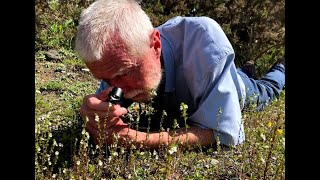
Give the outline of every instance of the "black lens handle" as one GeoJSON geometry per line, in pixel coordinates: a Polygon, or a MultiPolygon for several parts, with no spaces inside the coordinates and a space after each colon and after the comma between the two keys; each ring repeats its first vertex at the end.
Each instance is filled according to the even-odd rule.
{"type": "MultiPolygon", "coordinates": [[[[113,104],[120,104],[118,105],[123,106],[123,103],[125,100],[123,97],[124,94],[122,89],[118,87],[114,87],[109,93],[108,95],[109,99],[109,103],[110,102],[113,104]]],[[[129,117],[127,115],[123,115],[119,117],[126,123],[129,122],[129,117]]]]}

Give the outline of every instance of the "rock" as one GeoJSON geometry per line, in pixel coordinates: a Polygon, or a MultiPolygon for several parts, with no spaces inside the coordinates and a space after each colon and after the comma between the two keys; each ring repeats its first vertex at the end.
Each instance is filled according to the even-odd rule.
{"type": "Polygon", "coordinates": [[[45,53],[46,60],[49,61],[60,61],[61,59],[59,55],[58,51],[57,51],[53,49],[50,50],[45,53]]]}

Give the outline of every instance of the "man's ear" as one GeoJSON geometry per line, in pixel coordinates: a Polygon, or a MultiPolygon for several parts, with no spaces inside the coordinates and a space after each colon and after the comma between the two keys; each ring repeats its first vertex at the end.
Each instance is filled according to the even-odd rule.
{"type": "Polygon", "coordinates": [[[161,54],[161,51],[162,47],[161,42],[160,33],[158,29],[154,29],[150,35],[150,48],[152,48],[154,50],[157,57],[160,58],[161,54]]]}

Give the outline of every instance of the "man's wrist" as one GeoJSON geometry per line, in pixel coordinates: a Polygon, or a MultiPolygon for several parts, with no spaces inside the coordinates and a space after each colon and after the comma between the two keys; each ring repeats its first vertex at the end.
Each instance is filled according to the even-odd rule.
{"type": "Polygon", "coordinates": [[[146,133],[140,132],[133,129],[129,129],[129,130],[126,135],[126,137],[127,147],[130,148],[134,145],[134,147],[139,148],[139,149],[143,147],[141,147],[145,142],[146,133]]]}

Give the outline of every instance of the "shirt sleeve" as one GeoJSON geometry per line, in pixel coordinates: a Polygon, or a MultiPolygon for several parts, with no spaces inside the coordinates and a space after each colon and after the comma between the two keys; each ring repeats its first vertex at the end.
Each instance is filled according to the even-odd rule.
{"type": "MultiPolygon", "coordinates": [[[[205,85],[202,87],[204,92],[199,101],[197,110],[191,115],[190,119],[193,124],[204,128],[208,128],[213,129],[214,135],[217,141],[219,139],[221,144],[230,145],[236,145],[241,143],[244,139],[244,132],[239,99],[230,68],[233,57],[233,55],[228,55],[226,58],[220,61],[216,68],[212,68],[212,73],[208,74],[208,77],[202,81],[205,85]],[[224,68],[219,75],[213,73],[215,71],[219,69],[220,64],[224,64],[224,68]]],[[[200,92],[194,91],[194,95],[200,95],[200,92]]]]}
{"type": "Polygon", "coordinates": [[[98,89],[97,89],[95,94],[98,94],[102,91],[108,88],[110,86],[104,81],[100,81],[100,84],[98,89]]]}
{"type": "Polygon", "coordinates": [[[183,52],[184,61],[183,62],[184,76],[195,106],[195,112],[190,117],[191,124],[204,128],[208,128],[213,130],[215,138],[220,140],[220,144],[231,145],[236,145],[240,143],[244,140],[244,135],[238,91],[239,89],[239,84],[236,73],[236,69],[234,63],[234,53],[231,45],[221,28],[212,19],[206,18],[201,21],[190,22],[194,26],[191,28],[185,28],[186,34],[193,34],[186,39],[185,37],[184,47],[187,50],[183,52]]]}

